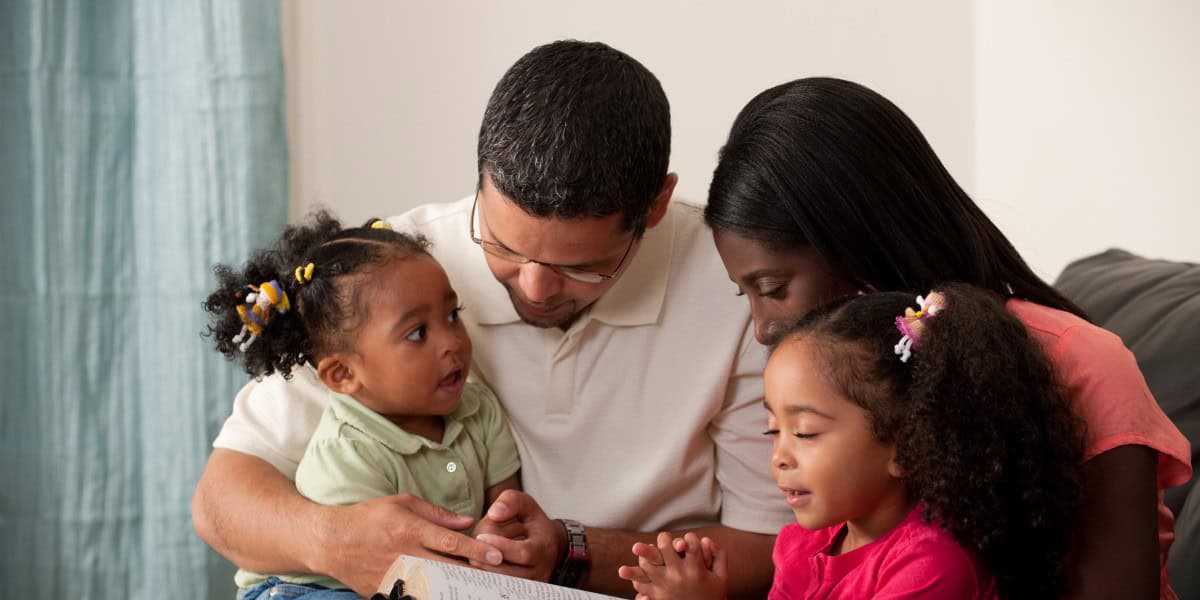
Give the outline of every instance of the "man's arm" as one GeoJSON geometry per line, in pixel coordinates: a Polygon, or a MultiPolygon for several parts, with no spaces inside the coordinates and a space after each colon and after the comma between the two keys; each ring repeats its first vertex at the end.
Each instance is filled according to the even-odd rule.
{"type": "Polygon", "coordinates": [[[241,567],[258,572],[317,572],[311,552],[319,547],[311,542],[318,537],[319,507],[303,498],[295,489],[293,483],[267,462],[253,456],[217,447],[211,454],[195,490],[192,506],[193,523],[198,536],[220,554],[241,567]],[[275,535],[280,531],[289,531],[289,535],[275,535]]]}
{"type": "MultiPolygon", "coordinates": [[[[765,598],[771,586],[773,575],[772,552],[776,536],[743,531],[719,525],[671,532],[671,538],[681,538],[689,531],[700,537],[710,537],[728,556],[728,598],[765,598]]],[[[630,595],[632,591],[630,582],[618,578],[618,568],[623,565],[636,566],[637,558],[632,552],[633,543],[656,544],[656,534],[587,528],[588,540],[593,559],[592,569],[584,585],[587,589],[617,595],[630,595]]]]}
{"type": "Polygon", "coordinates": [[[366,597],[375,591],[387,567],[399,553],[446,560],[445,555],[486,563],[498,563],[501,557],[493,548],[453,530],[469,527],[473,520],[406,494],[378,498],[343,507],[317,505],[298,494],[292,482],[267,462],[250,455],[219,448],[211,454],[192,500],[193,523],[199,536],[215,550],[242,568],[264,573],[309,572],[330,575],[366,597]]]}
{"type": "MultiPolygon", "coordinates": [[[[500,549],[507,563],[485,569],[546,582],[567,547],[566,533],[559,523],[548,518],[532,497],[525,493],[513,491],[501,495],[477,526],[475,531],[480,540],[500,549]],[[518,540],[506,539],[504,532],[519,523],[527,538],[518,540]]],[[[775,536],[742,531],[723,526],[712,526],[672,532],[673,537],[682,537],[685,531],[691,531],[702,537],[710,537],[729,554],[729,597],[763,598],[770,586],[774,572],[771,557],[775,536]]],[[[636,542],[655,544],[655,533],[632,532],[588,527],[586,531],[592,562],[589,574],[583,582],[583,587],[593,591],[616,595],[633,596],[631,584],[619,578],[618,570],[621,565],[636,565],[637,561],[631,549],[636,542]]]]}

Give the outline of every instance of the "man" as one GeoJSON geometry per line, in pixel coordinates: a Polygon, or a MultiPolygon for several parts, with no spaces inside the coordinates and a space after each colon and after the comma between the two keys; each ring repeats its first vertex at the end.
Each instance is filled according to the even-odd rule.
{"type": "Polygon", "coordinates": [[[499,81],[486,109],[479,137],[477,195],[456,203],[420,207],[390,222],[425,234],[467,308],[462,314],[475,346],[473,373],[494,388],[508,414],[521,457],[524,492],[504,493],[474,529],[477,539],[455,532],[473,522],[405,494],[343,507],[317,506],[297,494],[289,479],[325,404],[325,390],[302,368],[287,382],[278,377],[246,385],[217,441],[192,503],[196,529],[203,539],[238,565],[260,572],[307,571],[329,574],[364,594],[372,590],[396,554],[449,555],[495,571],[628,596],[632,587],[617,577],[617,566],[634,563],[632,544],[654,541],[654,531],[698,531],[730,551],[731,595],[763,596],[770,583],[773,534],[792,517],[770,476],[761,400],[764,353],[754,342],[747,309],[722,282],[727,278],[697,208],[669,202],[678,177],[667,172],[670,140],[669,105],[657,79],[637,61],[603,44],[565,41],[538,47],[519,60],[499,81]]]}

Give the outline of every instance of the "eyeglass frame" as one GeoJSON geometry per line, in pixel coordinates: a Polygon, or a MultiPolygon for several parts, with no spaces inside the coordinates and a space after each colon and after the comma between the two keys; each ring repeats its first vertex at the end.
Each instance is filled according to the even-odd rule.
{"type": "Polygon", "coordinates": [[[485,240],[476,235],[475,219],[478,203],[478,190],[473,203],[469,223],[469,231],[470,239],[479,246],[488,254],[515,264],[525,264],[534,263],[545,267],[564,277],[581,283],[598,284],[615,278],[622,268],[638,238],[637,234],[633,235],[620,261],[611,273],[607,274],[576,269],[571,267],[548,263],[530,258],[515,252],[496,242],[485,240]]]}

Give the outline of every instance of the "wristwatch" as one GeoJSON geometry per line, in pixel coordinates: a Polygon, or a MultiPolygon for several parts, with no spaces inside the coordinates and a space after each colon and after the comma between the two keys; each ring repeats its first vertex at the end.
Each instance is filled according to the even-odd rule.
{"type": "Polygon", "coordinates": [[[591,558],[584,526],[577,521],[569,519],[556,519],[564,526],[567,536],[567,547],[562,559],[550,576],[550,583],[557,585],[574,588],[578,588],[586,576],[590,568],[591,558]]]}

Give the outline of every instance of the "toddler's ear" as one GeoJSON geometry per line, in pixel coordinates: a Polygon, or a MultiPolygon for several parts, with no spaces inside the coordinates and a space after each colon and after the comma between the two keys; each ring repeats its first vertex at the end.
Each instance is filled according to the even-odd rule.
{"type": "Polygon", "coordinates": [[[339,354],[323,357],[317,364],[317,373],[322,382],[331,390],[346,395],[351,395],[359,391],[362,385],[352,365],[346,358],[339,354]]]}
{"type": "Polygon", "coordinates": [[[900,467],[896,461],[896,447],[893,445],[891,449],[891,454],[887,466],[889,475],[895,478],[899,479],[904,477],[903,469],[900,467]]]}

